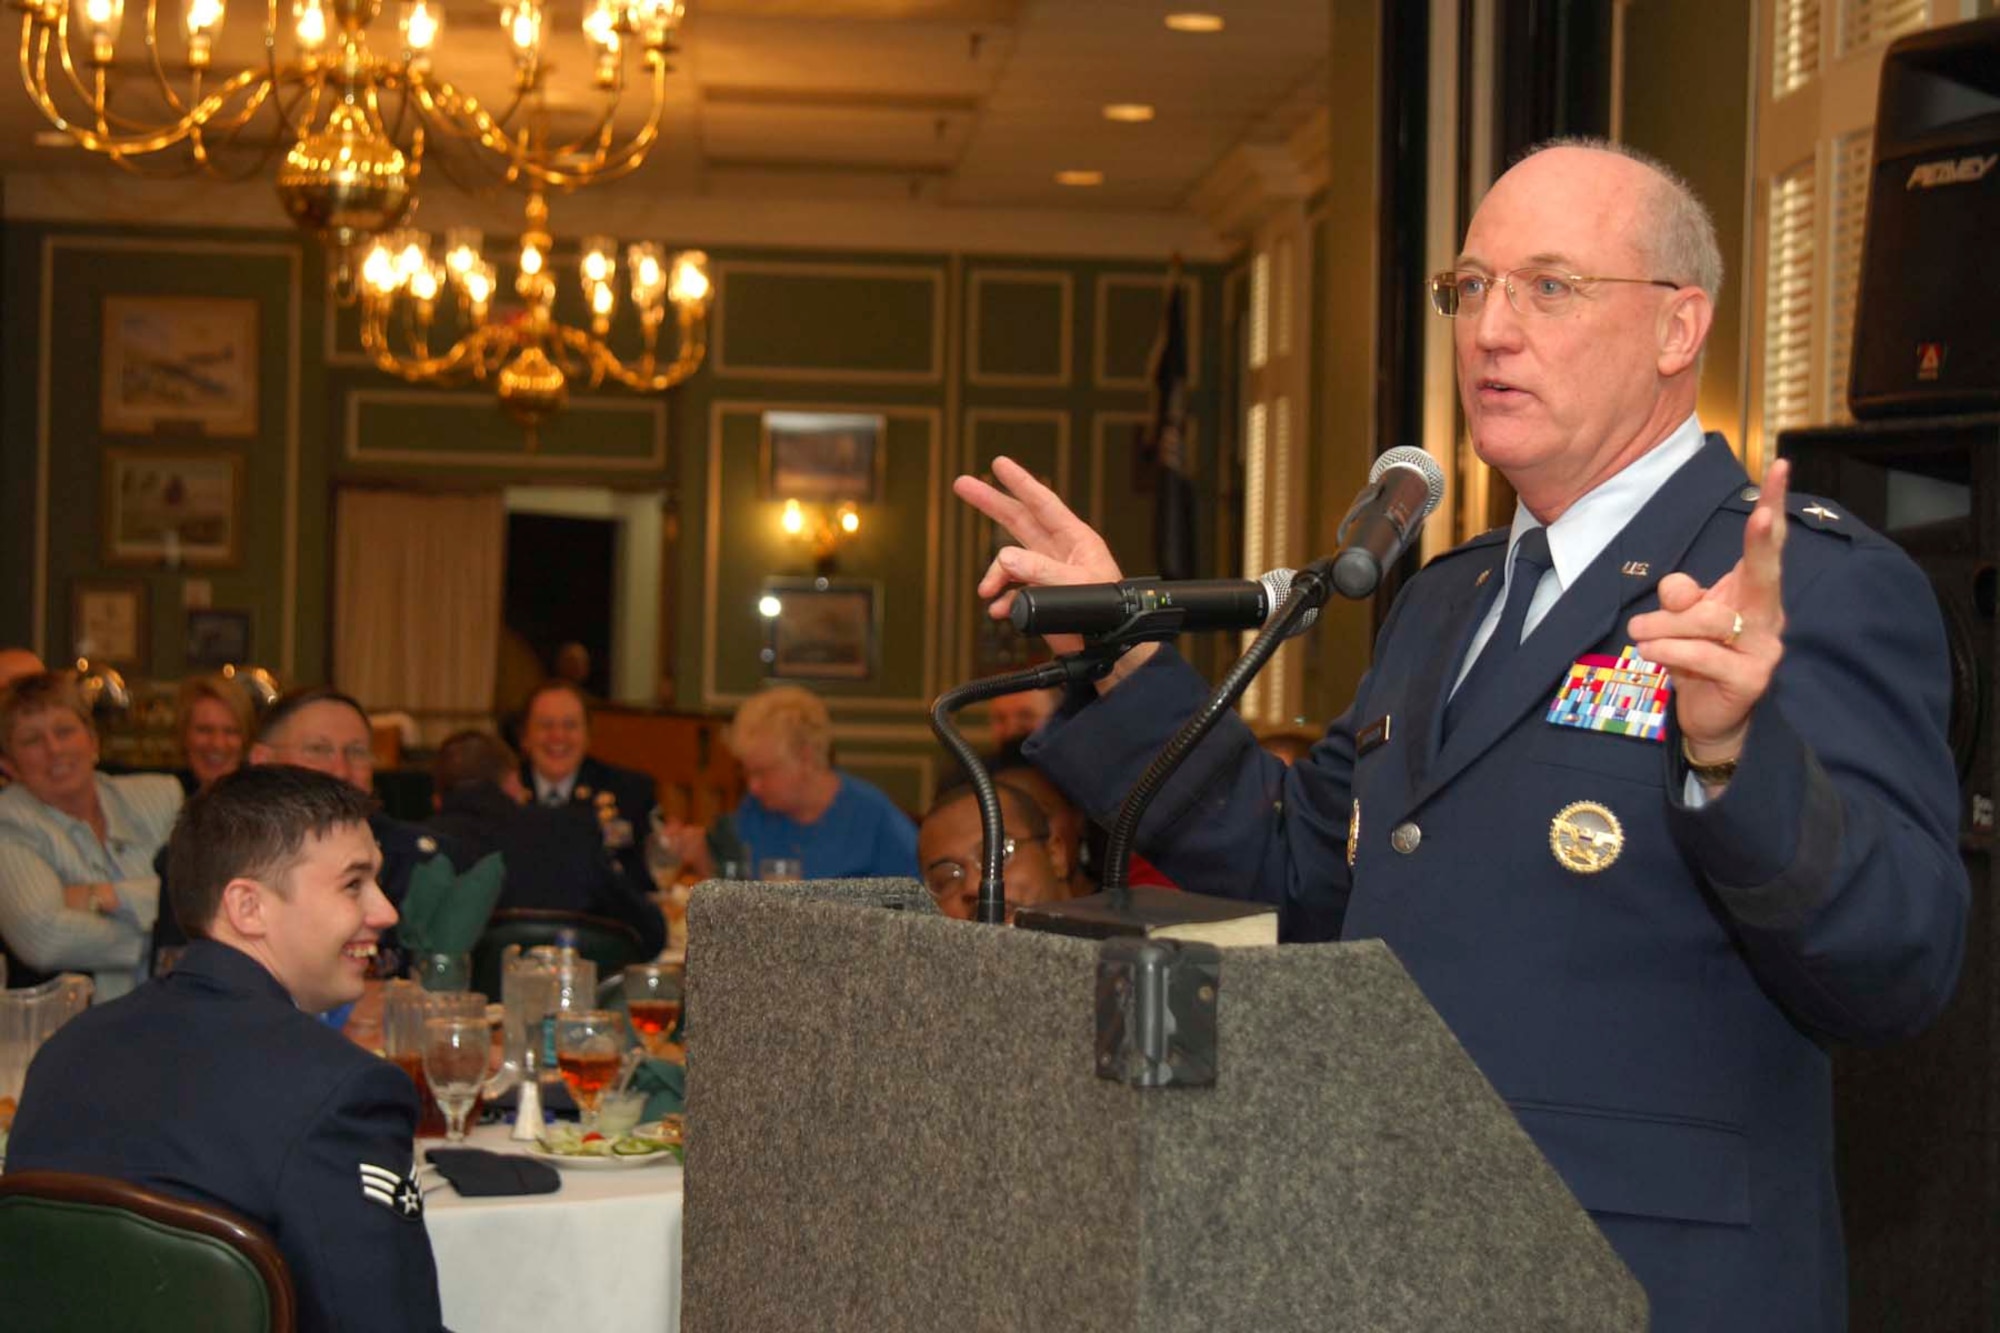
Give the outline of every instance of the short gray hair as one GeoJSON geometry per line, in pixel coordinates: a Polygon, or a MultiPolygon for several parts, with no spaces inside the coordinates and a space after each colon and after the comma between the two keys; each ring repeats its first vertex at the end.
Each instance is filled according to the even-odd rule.
{"type": "Polygon", "coordinates": [[[1649,169],[1657,179],[1643,241],[1657,270],[1652,275],[1703,289],[1713,301],[1719,300],[1724,278],[1724,265],[1712,216],[1688,182],[1661,160],[1643,151],[1607,138],[1589,136],[1565,136],[1538,143],[1522,155],[1521,161],[1552,148],[1576,148],[1616,154],[1649,169]]]}

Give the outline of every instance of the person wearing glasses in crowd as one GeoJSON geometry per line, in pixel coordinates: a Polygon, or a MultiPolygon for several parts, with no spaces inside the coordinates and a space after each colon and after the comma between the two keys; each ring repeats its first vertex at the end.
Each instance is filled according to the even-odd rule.
{"type": "MultiPolygon", "coordinates": [[[[965,921],[975,920],[982,866],[983,830],[975,789],[962,782],[937,797],[918,832],[918,856],[924,882],[943,915],[965,921]]],[[[1034,799],[1021,789],[1002,781],[996,784],[1005,828],[1003,888],[1009,925],[1020,907],[1075,897],[1067,849],[1052,839],[1049,820],[1034,799]]]]}
{"type": "Polygon", "coordinates": [[[160,883],[154,865],[183,801],[181,785],[168,774],[106,775],[98,771],[99,747],[93,721],[71,672],[40,672],[19,676],[0,690],[0,767],[12,781],[0,794],[0,942],[9,958],[9,985],[29,987],[63,970],[91,973],[100,1000],[123,994],[146,977],[150,958],[146,944],[159,912],[160,883]]]}
{"type": "MultiPolygon", "coordinates": [[[[1845,1327],[1844,1261],[1833,1162],[1829,1044],[1902,1039],[1932,1022],[1957,984],[1969,896],[1958,848],[1958,782],[1945,737],[1950,693],[1943,625],[1926,578],[1901,550],[1825,500],[1788,495],[1783,461],[1754,485],[1720,435],[1704,435],[1695,412],[1699,364],[1723,270],[1711,220],[1691,191],[1661,164],[1605,141],[1566,141],[1531,153],[1502,176],[1480,203],[1453,269],[1431,280],[1430,301],[1452,326],[1461,399],[1474,448],[1516,491],[1514,520],[1437,558],[1401,588],[1349,711],[1288,771],[1232,716],[1208,736],[1153,804],[1138,841],[1184,888],[1276,902],[1290,938],[1383,938],[1646,1289],[1655,1330],[1825,1330],[1845,1327]]],[[[1136,647],[1095,690],[1077,690],[1025,748],[1060,785],[1103,819],[1209,688],[1172,648],[1136,647]]],[[[1011,585],[1113,581],[1120,573],[1101,538],[1020,466],[994,462],[1002,490],[962,476],[956,492],[1014,535],[979,582],[1003,617],[1011,585]]]]}
{"type": "MultiPolygon", "coordinates": [[[[373,793],[374,760],[368,714],[357,700],[329,687],[309,687],[286,693],[265,714],[249,755],[251,765],[284,763],[306,768],[340,779],[364,794],[373,793]]],[[[367,822],[382,851],[379,885],[392,904],[401,904],[416,866],[436,856],[446,855],[457,869],[467,868],[469,860],[451,839],[371,808],[367,822]]],[[[154,935],[154,948],[178,948],[187,942],[185,933],[171,911],[162,911],[154,935]]],[[[394,936],[386,935],[380,969],[395,971],[394,936]]]]}
{"type": "Polygon", "coordinates": [[[398,918],[375,878],[381,861],[363,788],[288,764],[264,764],[230,774],[190,798],[170,844],[174,907],[194,937],[171,974],[68,1022],[42,1047],[29,1069],[8,1147],[10,1171],[58,1171],[111,1177],[230,1210],[268,1230],[285,1259],[297,1296],[297,1327],[303,1332],[431,1333],[442,1328],[437,1278],[412,1154],[419,1104],[405,1073],[308,1017],[359,998],[377,940],[398,918]]]}

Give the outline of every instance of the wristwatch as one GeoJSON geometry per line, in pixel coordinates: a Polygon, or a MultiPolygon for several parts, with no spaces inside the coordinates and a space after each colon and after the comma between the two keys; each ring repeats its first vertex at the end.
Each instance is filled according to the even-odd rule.
{"type": "Polygon", "coordinates": [[[1724,760],[1706,763],[1697,760],[1690,750],[1687,739],[1683,734],[1680,743],[1681,753],[1689,772],[1700,782],[1706,786],[1720,786],[1730,782],[1737,770],[1740,756],[1733,756],[1724,760]]]}

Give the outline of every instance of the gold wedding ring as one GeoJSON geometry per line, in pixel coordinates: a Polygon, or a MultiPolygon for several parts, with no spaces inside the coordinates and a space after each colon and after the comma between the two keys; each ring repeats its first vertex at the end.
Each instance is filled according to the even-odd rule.
{"type": "Polygon", "coordinates": [[[1733,647],[1738,640],[1744,628],[1744,619],[1740,611],[1733,613],[1733,622],[1731,628],[1721,641],[1721,645],[1725,647],[1733,647]]]}

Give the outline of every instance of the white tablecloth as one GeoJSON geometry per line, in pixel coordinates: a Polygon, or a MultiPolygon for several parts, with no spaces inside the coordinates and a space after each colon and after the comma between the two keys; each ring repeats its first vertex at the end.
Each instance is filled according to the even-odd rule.
{"type": "MultiPolygon", "coordinates": [[[[437,1265],[445,1322],[456,1333],[544,1333],[571,1328],[600,1333],[676,1333],[679,1327],[683,1196],[681,1166],[669,1161],[628,1171],[564,1169],[562,1189],[552,1194],[503,1198],[462,1199],[434,1170],[422,1173],[427,1224],[437,1265]]],[[[499,1152],[519,1151],[504,1125],[474,1129],[467,1145],[499,1152]]],[[[418,1140],[419,1157],[442,1140],[418,1140]]]]}

